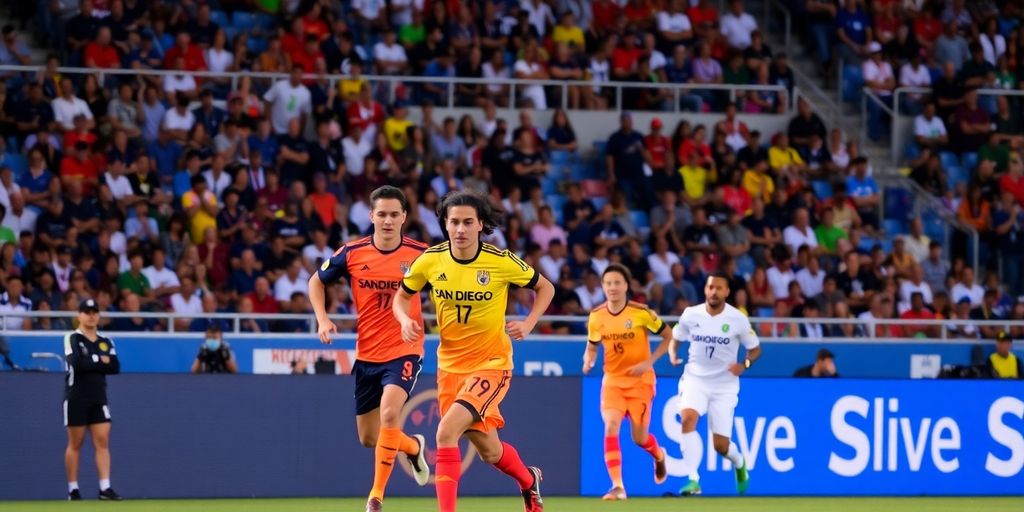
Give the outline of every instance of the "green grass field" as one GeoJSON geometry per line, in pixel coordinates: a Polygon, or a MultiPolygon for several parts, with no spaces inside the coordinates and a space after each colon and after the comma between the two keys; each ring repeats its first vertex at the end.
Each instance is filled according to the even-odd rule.
{"type": "MultiPolygon", "coordinates": [[[[801,512],[964,512],[1019,512],[1024,510],[1024,497],[1004,498],[735,498],[663,498],[631,499],[625,502],[607,503],[595,498],[574,498],[553,497],[544,499],[547,512],[801,512]]],[[[362,512],[365,499],[240,499],[235,500],[129,500],[118,503],[87,501],[76,503],[46,501],[0,502],[0,510],[7,512],[44,512],[73,510],[77,512],[200,512],[362,512]]],[[[522,501],[512,498],[467,498],[459,500],[460,510],[467,512],[517,512],[522,510],[522,501]]],[[[393,498],[385,501],[385,511],[400,512],[436,512],[436,501],[431,498],[393,498]]]]}

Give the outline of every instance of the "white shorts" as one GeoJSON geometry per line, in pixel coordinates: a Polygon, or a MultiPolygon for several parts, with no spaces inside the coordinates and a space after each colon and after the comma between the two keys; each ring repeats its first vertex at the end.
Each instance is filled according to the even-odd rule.
{"type": "Polygon", "coordinates": [[[738,382],[709,382],[698,377],[684,375],[680,380],[679,387],[680,398],[679,403],[680,410],[690,409],[694,410],[701,416],[707,415],[710,429],[714,434],[726,437],[731,437],[735,409],[738,404],[738,382]]]}

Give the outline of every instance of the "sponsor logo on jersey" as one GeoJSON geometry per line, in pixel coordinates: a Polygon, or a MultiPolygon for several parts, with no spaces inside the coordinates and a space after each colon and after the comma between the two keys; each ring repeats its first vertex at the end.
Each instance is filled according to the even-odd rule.
{"type": "Polygon", "coordinates": [[[602,341],[615,341],[630,340],[635,338],[637,333],[630,331],[628,332],[622,333],[602,334],[602,341]]]}
{"type": "Polygon", "coordinates": [[[445,282],[448,280],[445,273],[441,273],[437,278],[436,281],[441,282],[445,282]]]}
{"type": "Polygon", "coordinates": [[[724,333],[728,333],[730,329],[730,326],[727,324],[723,324],[721,327],[722,332],[724,333]]]}
{"type": "Polygon", "coordinates": [[[703,335],[697,334],[692,334],[690,342],[693,342],[711,344],[727,345],[731,342],[731,338],[726,336],[703,335]]]}
{"type": "Polygon", "coordinates": [[[370,267],[368,265],[364,264],[361,268],[360,270],[362,271],[366,271],[370,270],[370,267]]]}
{"type": "Polygon", "coordinates": [[[320,271],[325,271],[329,268],[330,264],[330,259],[325,259],[327,260],[324,260],[320,267],[320,271]]]}
{"type": "Polygon", "coordinates": [[[397,290],[399,286],[399,281],[380,280],[364,279],[359,279],[357,282],[358,287],[362,289],[379,290],[397,290]]]}
{"type": "Polygon", "coordinates": [[[100,351],[105,352],[109,351],[109,345],[105,342],[100,342],[98,346],[99,346],[100,351]]]}
{"type": "Polygon", "coordinates": [[[477,275],[477,283],[482,286],[487,285],[490,281],[490,276],[489,271],[485,270],[478,270],[477,275]]]}
{"type": "Polygon", "coordinates": [[[625,325],[625,329],[632,329],[633,325],[632,321],[631,319],[627,319],[625,325]]]}
{"type": "Polygon", "coordinates": [[[444,300],[465,301],[489,301],[493,299],[493,293],[490,291],[477,291],[455,290],[448,290],[434,287],[434,296],[444,300]]]}
{"type": "Polygon", "coordinates": [[[407,276],[409,274],[411,267],[410,263],[407,261],[401,261],[399,265],[400,270],[403,276],[407,276]]]}

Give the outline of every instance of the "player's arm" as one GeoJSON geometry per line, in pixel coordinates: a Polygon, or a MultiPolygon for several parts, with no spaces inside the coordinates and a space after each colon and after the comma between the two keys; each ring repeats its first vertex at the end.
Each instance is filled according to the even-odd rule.
{"type": "Polygon", "coordinates": [[[586,347],[583,356],[583,366],[582,370],[585,375],[596,365],[597,352],[601,342],[600,328],[594,314],[591,314],[588,320],[588,334],[586,347]]]}
{"type": "Polygon", "coordinates": [[[331,334],[335,333],[337,329],[335,323],[329,319],[326,309],[326,296],[325,289],[327,283],[332,283],[344,276],[348,276],[347,267],[347,258],[348,252],[347,247],[343,247],[341,251],[322,263],[320,267],[310,278],[308,284],[308,296],[317,320],[319,337],[322,343],[331,344],[331,334]]]}
{"type": "Polygon", "coordinates": [[[100,371],[105,374],[111,375],[120,373],[120,363],[112,340],[106,339],[110,346],[108,354],[100,357],[100,371]]]}
{"type": "Polygon", "coordinates": [[[752,366],[760,357],[762,352],[759,339],[748,321],[744,329],[740,335],[739,340],[746,350],[746,356],[743,362],[734,363],[730,365],[730,372],[737,376],[739,376],[752,366]]]}
{"type": "Polygon", "coordinates": [[[100,363],[91,361],[91,359],[80,354],[78,344],[73,341],[73,333],[70,333],[65,336],[64,341],[65,360],[68,367],[73,369],[74,373],[78,374],[85,373],[94,373],[99,372],[100,363]]]}
{"type": "Polygon", "coordinates": [[[648,359],[636,365],[630,369],[630,374],[636,376],[641,375],[648,370],[653,367],[657,360],[668,352],[670,343],[673,339],[671,330],[666,323],[661,320],[654,311],[649,311],[649,316],[646,327],[651,333],[661,337],[660,342],[648,359]]]}
{"type": "Polygon", "coordinates": [[[524,320],[508,322],[506,328],[510,336],[516,341],[520,341],[526,337],[534,328],[542,315],[547,309],[551,302],[554,296],[554,286],[542,275],[532,269],[534,273],[534,281],[533,288],[536,292],[536,296],[531,311],[524,320]]]}
{"type": "Polygon", "coordinates": [[[394,316],[401,326],[402,339],[410,344],[419,340],[423,334],[423,327],[421,323],[410,315],[412,307],[412,300],[419,300],[419,292],[427,285],[430,266],[429,255],[420,255],[413,263],[401,282],[400,287],[392,301],[392,310],[394,316]]]}
{"type": "Polygon", "coordinates": [[[672,329],[672,335],[668,345],[668,352],[671,364],[675,366],[681,365],[682,361],[678,354],[679,346],[680,343],[689,341],[689,330],[685,323],[685,311],[680,317],[679,321],[672,329]]]}

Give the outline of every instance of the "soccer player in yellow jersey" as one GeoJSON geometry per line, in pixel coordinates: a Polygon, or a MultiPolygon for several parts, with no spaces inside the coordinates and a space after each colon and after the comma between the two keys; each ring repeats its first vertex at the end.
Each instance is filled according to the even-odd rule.
{"type": "Polygon", "coordinates": [[[623,500],[627,498],[622,478],[619,432],[624,416],[629,418],[633,441],[651,455],[655,462],[655,482],[659,484],[666,480],[667,474],[664,449],[660,447],[654,435],[649,432],[653,399],[655,395],[655,376],[653,365],[667,350],[671,336],[671,329],[646,305],[629,301],[627,295],[631,276],[629,270],[622,265],[612,263],[602,273],[602,287],[608,301],[591,311],[588,323],[588,343],[583,359],[583,373],[588,373],[595,365],[598,347],[604,345],[604,374],[601,396],[601,411],[605,426],[605,462],[613,487],[603,496],[603,500],[623,500]],[[649,333],[661,336],[661,341],[652,355],[650,348],[649,333]]]}
{"type": "Polygon", "coordinates": [[[484,196],[465,191],[446,194],[438,209],[438,216],[445,225],[449,241],[429,248],[413,262],[393,302],[393,312],[401,324],[403,340],[411,342],[421,337],[422,325],[410,315],[412,299],[429,283],[431,298],[435,306],[440,333],[438,353],[438,399],[442,418],[438,426],[435,484],[440,512],[455,512],[462,458],[458,443],[463,435],[471,441],[483,460],[516,480],[523,496],[526,512],[543,512],[543,504],[540,493],[541,470],[524,465],[514,447],[499,440],[498,431],[505,423],[498,407],[508,391],[513,367],[511,339],[521,340],[529,334],[553,298],[554,288],[550,282],[512,252],[480,242],[480,233],[489,234],[498,226],[499,215],[484,196]],[[534,289],[536,296],[530,314],[522,321],[505,321],[509,285],[534,289]]]}

